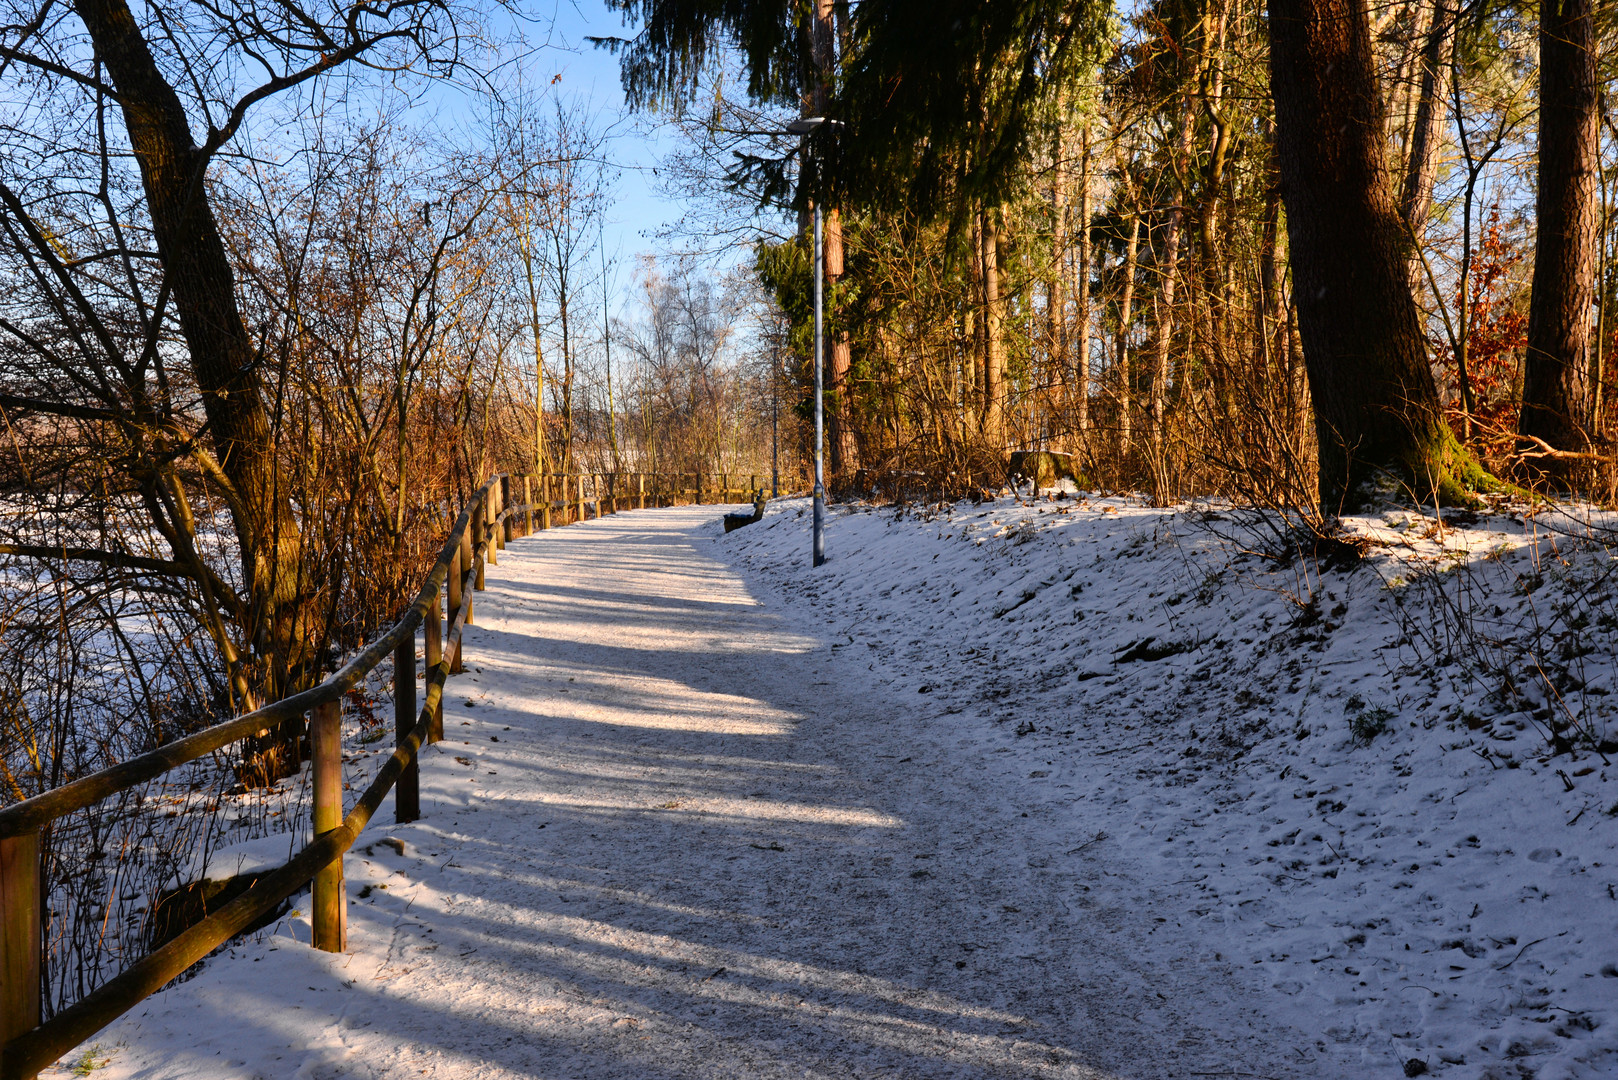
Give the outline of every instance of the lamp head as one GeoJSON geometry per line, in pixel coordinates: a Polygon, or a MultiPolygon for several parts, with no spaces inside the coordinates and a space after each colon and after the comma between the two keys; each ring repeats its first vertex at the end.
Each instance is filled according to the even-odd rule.
{"type": "Polygon", "coordinates": [[[843,122],[821,116],[799,118],[787,124],[786,131],[791,134],[798,135],[806,135],[823,125],[838,127],[843,126],[843,122]]]}

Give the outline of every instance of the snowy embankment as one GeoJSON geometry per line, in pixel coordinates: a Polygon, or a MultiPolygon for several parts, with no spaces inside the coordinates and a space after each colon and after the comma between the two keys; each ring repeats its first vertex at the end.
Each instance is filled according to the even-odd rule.
{"type": "Polygon", "coordinates": [[[1348,571],[1271,560],[1226,512],[1149,509],[1126,499],[1007,499],[919,514],[871,507],[832,508],[826,567],[809,571],[807,501],[778,502],[765,521],[715,543],[769,588],[815,605],[835,644],[922,712],[977,732],[983,754],[1013,754],[1034,824],[1084,844],[1110,844],[1184,901],[1166,932],[1262,992],[1273,1019],[1313,1033],[1332,1058],[1357,1057],[1377,1075],[1558,1078],[1618,1076],[1618,768],[1611,768],[1618,600],[1612,551],[1530,517],[1462,515],[1446,524],[1402,511],[1348,522],[1368,546],[1367,559],[1348,571]]]}

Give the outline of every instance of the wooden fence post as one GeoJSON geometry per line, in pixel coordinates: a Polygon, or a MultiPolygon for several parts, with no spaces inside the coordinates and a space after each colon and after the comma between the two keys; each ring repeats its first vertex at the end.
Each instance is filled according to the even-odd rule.
{"type": "MultiPolygon", "coordinates": [[[[500,486],[502,490],[500,510],[503,514],[512,504],[512,491],[511,478],[509,474],[501,478],[500,486]]],[[[507,515],[501,525],[501,545],[502,549],[515,538],[515,525],[514,516],[507,515]]]]}
{"type": "MultiPolygon", "coordinates": [[[[395,694],[394,699],[396,746],[402,746],[416,723],[417,714],[415,637],[412,633],[396,647],[394,655],[395,694]]],[[[396,823],[407,823],[420,818],[419,795],[419,760],[413,756],[395,783],[395,797],[396,823]]]]}
{"type": "Polygon", "coordinates": [[[562,525],[570,524],[572,509],[570,493],[569,476],[565,473],[560,475],[560,501],[562,509],[562,525]]]}
{"type": "MultiPolygon", "coordinates": [[[[484,560],[484,565],[498,565],[499,533],[498,520],[498,491],[499,487],[498,482],[489,488],[483,500],[481,518],[483,523],[480,536],[486,543],[486,550],[484,560]]],[[[482,589],[481,577],[477,588],[482,589]]]]}
{"type": "MultiPolygon", "coordinates": [[[[428,676],[442,661],[442,623],[441,608],[444,601],[445,590],[441,589],[434,596],[424,623],[425,666],[428,676]]],[[[442,692],[430,721],[427,742],[432,743],[442,740],[443,735],[442,692]]],[[[426,685],[424,680],[424,693],[426,685]]]]}
{"type": "Polygon", "coordinates": [[[532,484],[532,477],[524,474],[523,481],[523,501],[525,505],[525,536],[531,536],[534,531],[534,518],[532,484]]]}
{"type": "MultiPolygon", "coordinates": [[[[448,598],[447,617],[452,623],[461,606],[465,582],[464,559],[464,545],[453,554],[448,579],[448,598]]],[[[453,648],[448,673],[454,675],[462,673],[462,649],[458,640],[453,648]]]]}
{"type": "MultiPolygon", "coordinates": [[[[494,562],[494,546],[490,533],[490,523],[491,519],[488,496],[481,501],[479,511],[473,516],[476,523],[477,539],[483,541],[485,548],[484,558],[478,560],[475,549],[470,556],[475,570],[475,577],[473,586],[476,591],[484,591],[486,586],[485,575],[487,565],[494,562]]],[[[467,621],[469,626],[472,622],[470,612],[467,621]]]]}
{"type": "Polygon", "coordinates": [[[720,494],[717,500],[720,503],[728,503],[730,499],[729,477],[727,472],[721,472],[721,477],[720,494]]]}
{"type": "MultiPolygon", "coordinates": [[[[41,1022],[41,934],[40,831],[37,827],[17,836],[0,839],[0,1045],[31,1030],[41,1022]]],[[[3,1053],[0,1053],[0,1068],[4,1068],[3,1053]]]]}
{"type": "Polygon", "coordinates": [[[488,529],[487,535],[488,553],[486,560],[490,565],[498,565],[497,553],[503,546],[499,518],[501,496],[499,479],[490,487],[485,498],[485,518],[488,529]]]}
{"type": "Polygon", "coordinates": [[[575,521],[580,524],[586,520],[586,512],[584,482],[583,473],[575,476],[575,495],[577,500],[575,521]]]}
{"type": "Polygon", "coordinates": [[[636,473],[637,481],[638,503],[638,509],[646,509],[645,477],[643,473],[636,473]]]}
{"type": "MultiPolygon", "coordinates": [[[[342,770],[340,737],[341,715],[340,701],[317,706],[312,715],[311,734],[314,809],[312,825],[316,838],[341,826],[343,817],[342,802],[342,770]]],[[[313,881],[312,904],[312,943],[315,948],[330,952],[346,951],[346,894],[343,879],[343,860],[341,856],[318,872],[313,881]]]]}
{"type": "Polygon", "coordinates": [[[540,527],[543,531],[551,528],[551,503],[553,498],[551,478],[549,472],[542,472],[539,477],[540,483],[541,514],[540,527]]]}

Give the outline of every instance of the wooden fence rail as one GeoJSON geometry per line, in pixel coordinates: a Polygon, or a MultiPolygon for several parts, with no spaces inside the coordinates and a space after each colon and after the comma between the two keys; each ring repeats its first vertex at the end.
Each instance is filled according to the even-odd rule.
{"type": "Polygon", "coordinates": [[[740,485],[741,476],[724,473],[577,473],[522,476],[525,503],[534,504],[534,512],[540,516],[539,528],[549,528],[554,523],[567,524],[628,509],[667,506],[691,503],[717,503],[748,502],[760,487],[758,474],[748,474],[748,485],[740,485]]]}
{"type": "Polygon", "coordinates": [[[418,750],[442,737],[444,687],[449,675],[462,671],[462,630],[473,621],[473,595],[485,587],[484,567],[518,534],[630,509],[750,497],[759,487],[755,474],[747,487],[734,486],[729,474],[701,474],[609,473],[490,476],[459,514],[412,605],[393,626],[319,685],[0,810],[0,1080],[31,1080],[39,1071],[159,989],[306,885],[312,885],[312,946],[333,952],[346,949],[346,911],[342,859],[391,790],[400,822],[419,818],[418,750]],[[314,839],[286,864],[261,876],[248,890],[42,1024],[41,1019],[42,904],[41,835],[50,822],[306,713],[310,716],[314,839]],[[394,664],[396,749],[346,816],[342,808],[340,725],[342,696],[391,655],[394,664]],[[415,633],[423,628],[426,666],[425,690],[419,708],[416,700],[415,633]],[[521,502],[512,501],[520,480],[521,502]]]}

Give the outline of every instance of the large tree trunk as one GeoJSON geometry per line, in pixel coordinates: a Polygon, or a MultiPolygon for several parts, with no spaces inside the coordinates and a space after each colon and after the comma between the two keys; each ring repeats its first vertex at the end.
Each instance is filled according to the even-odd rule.
{"type": "Polygon", "coordinates": [[[1403,226],[1390,189],[1383,137],[1383,108],[1373,75],[1371,42],[1365,0],[1269,0],[1272,90],[1277,120],[1277,153],[1287,214],[1294,291],[1318,435],[1322,510],[1330,512],[1359,505],[1378,490],[1409,497],[1460,500],[1489,479],[1461,449],[1445,423],[1427,355],[1422,323],[1409,286],[1403,226]]]}
{"type": "MultiPolygon", "coordinates": [[[[1542,0],[1540,35],[1540,130],[1538,164],[1537,231],[1519,432],[1565,452],[1583,450],[1585,441],[1582,423],[1583,382],[1593,291],[1598,86],[1594,28],[1590,0],[1542,0]]],[[[1566,475],[1553,461],[1549,476],[1566,475]]]]}
{"type": "Polygon", "coordinates": [[[231,490],[226,492],[241,556],[252,624],[239,629],[258,659],[252,672],[232,674],[259,694],[277,695],[306,676],[308,637],[299,602],[300,533],[287,496],[278,483],[271,422],[257,370],[255,351],[235,298],[233,273],[208,199],[203,174],[208,163],[192,139],[183,104],[158,67],[125,0],[76,0],[75,7],[117,91],[133,153],[141,172],[153,232],[207,419],[212,448],[231,490]]]}

